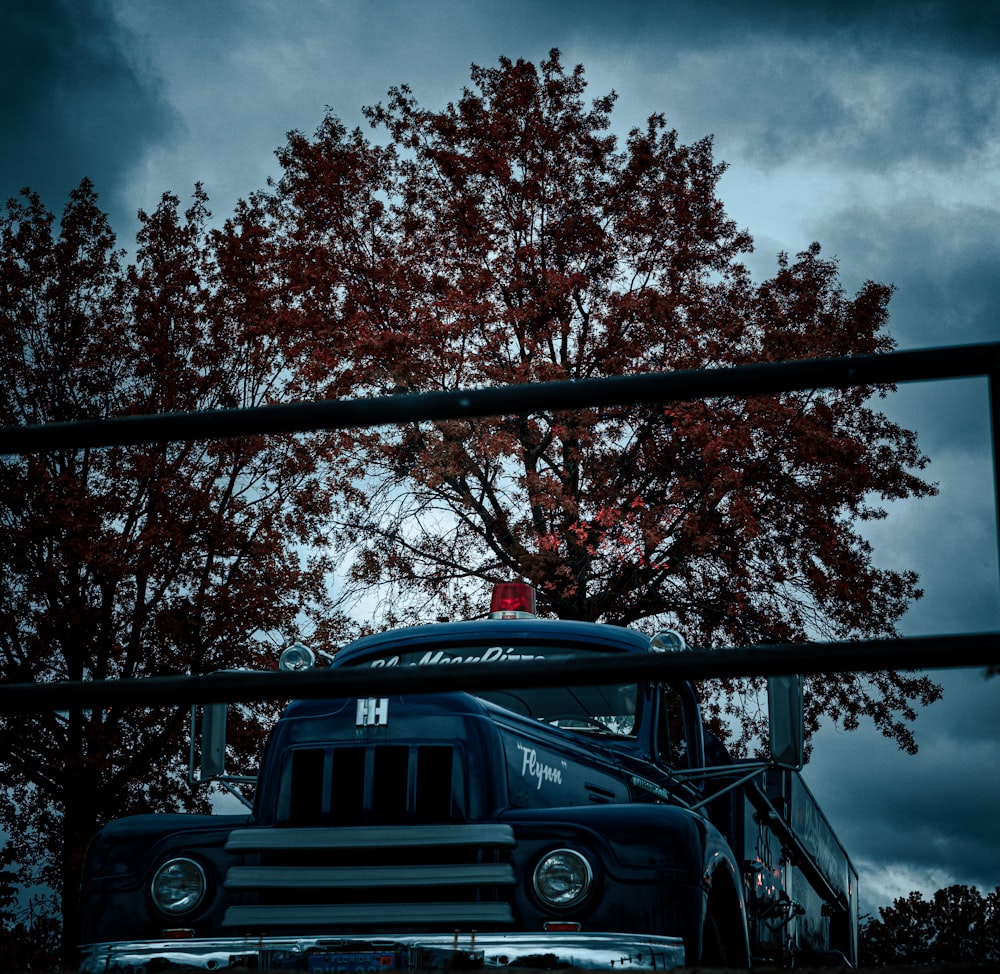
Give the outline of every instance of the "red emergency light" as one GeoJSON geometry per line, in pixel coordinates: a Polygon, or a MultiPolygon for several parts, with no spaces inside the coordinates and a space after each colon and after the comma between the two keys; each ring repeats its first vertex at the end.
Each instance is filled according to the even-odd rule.
{"type": "Polygon", "coordinates": [[[533,618],[535,614],[535,592],[532,586],[526,583],[518,582],[514,583],[500,583],[494,586],[491,600],[490,619],[510,619],[533,618]]]}

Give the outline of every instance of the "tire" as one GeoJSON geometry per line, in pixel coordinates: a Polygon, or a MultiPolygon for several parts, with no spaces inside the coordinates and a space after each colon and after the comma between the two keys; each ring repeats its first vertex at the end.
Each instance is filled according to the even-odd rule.
{"type": "Polygon", "coordinates": [[[699,965],[703,967],[712,967],[723,968],[728,967],[726,947],[720,924],[712,912],[707,912],[703,923],[701,954],[699,965]]]}

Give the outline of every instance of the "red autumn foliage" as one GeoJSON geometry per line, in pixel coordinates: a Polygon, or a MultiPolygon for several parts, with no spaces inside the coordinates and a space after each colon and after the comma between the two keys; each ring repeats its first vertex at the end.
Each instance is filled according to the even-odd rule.
{"type": "MultiPolygon", "coordinates": [[[[868,282],[853,298],[843,294],[836,265],[812,246],[757,285],[740,262],[752,240],[729,219],[715,193],[722,171],[708,138],[687,147],[658,115],[620,144],[609,131],[613,95],[585,105],[583,69],[565,71],[556,51],[540,67],[521,61],[473,71],[473,87],[441,112],[424,110],[405,87],[368,113],[382,144],[328,117],[312,139],[293,132],[280,154],[284,177],[213,232],[200,189],[187,213],[171,195],[142,220],[133,263],[120,254],[89,182],[73,194],[59,225],[31,193],[9,203],[0,228],[0,423],[23,424],[240,406],[307,398],[471,388],[888,350],[889,287],[868,282]]],[[[0,672],[11,682],[118,678],[267,664],[261,633],[290,631],[304,610],[320,622],[317,639],[335,640],[339,618],[330,609],[328,545],[355,553],[350,572],[360,593],[386,595],[369,620],[373,627],[423,611],[479,615],[486,585],[519,576],[534,582],[542,609],[569,618],[680,628],[700,645],[890,635],[919,588],[911,571],[877,567],[861,530],[890,500],[930,495],[915,437],[875,409],[872,388],[424,424],[339,437],[265,438],[48,453],[2,461],[0,474],[0,672]]],[[[60,893],[70,941],[83,846],[98,824],[128,812],[203,807],[184,780],[185,714],[114,709],[39,715],[2,723],[0,823],[12,832],[13,853],[60,893]]],[[[915,747],[907,721],[939,691],[923,676],[892,674],[810,680],[809,721],[829,714],[849,728],[866,715],[906,749],[915,747]]],[[[742,721],[744,746],[760,728],[753,696],[734,683],[712,705],[742,721]]],[[[246,709],[235,752],[251,754],[263,714],[246,709]]]]}
{"type": "MultiPolygon", "coordinates": [[[[292,630],[301,611],[311,609],[330,620],[327,561],[319,528],[330,511],[319,482],[328,454],[319,440],[260,438],[94,450],[63,450],[3,459],[0,474],[0,674],[15,683],[139,677],[267,665],[275,650],[261,635],[292,630]]],[[[168,194],[153,214],[142,214],[135,263],[126,265],[88,182],[72,194],[59,226],[33,193],[9,202],[0,229],[0,424],[15,425],[254,405],[284,398],[298,365],[289,354],[267,268],[271,259],[253,205],[245,205],[224,228],[210,233],[202,191],[185,214],[168,194]]],[[[195,795],[186,782],[187,716],[183,708],[159,711],[110,708],[0,718],[0,824],[8,832],[22,882],[45,882],[60,898],[68,944],[73,942],[80,866],[86,843],[100,824],[130,812],[208,808],[206,795],[195,795]]],[[[262,714],[244,711],[244,725],[233,741],[237,758],[256,748],[262,714]]]]}
{"type": "MultiPolygon", "coordinates": [[[[729,218],[715,192],[724,167],[713,159],[710,138],[685,146],[659,115],[619,143],[609,128],[614,95],[586,104],[583,68],[567,71],[555,50],[542,65],[502,59],[496,68],[472,68],[472,86],[439,112],[422,107],[406,86],[366,112],[381,141],[372,141],[329,115],[312,138],[293,132],[279,156],[284,172],[271,197],[276,230],[284,243],[286,283],[316,378],[335,397],[448,390],[888,351],[889,286],[868,282],[851,298],[843,292],[835,264],[814,244],[793,259],[781,254],[774,277],[755,284],[741,260],[752,239],[729,218]]],[[[879,412],[873,387],[763,397],[419,424],[357,435],[354,459],[365,474],[340,525],[340,541],[357,550],[352,577],[362,591],[384,593],[383,610],[477,614],[486,584],[523,576],[538,588],[540,608],[565,618],[675,626],[701,646],[895,635],[898,619],[920,593],[912,571],[879,567],[863,534],[864,522],[885,517],[885,502],[933,494],[914,435],[879,412]]],[[[827,713],[849,728],[866,716],[909,751],[914,703],[934,700],[939,689],[925,677],[894,673],[809,680],[810,727],[827,713]]],[[[742,723],[744,746],[760,731],[759,710],[739,686],[731,683],[713,705],[742,723]]]]}

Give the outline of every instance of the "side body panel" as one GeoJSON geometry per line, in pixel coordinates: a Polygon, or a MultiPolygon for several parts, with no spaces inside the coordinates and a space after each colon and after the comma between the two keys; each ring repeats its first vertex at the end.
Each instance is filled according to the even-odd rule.
{"type": "Polygon", "coordinates": [[[858,953],[858,879],[856,870],[799,773],[783,769],[767,770],[761,786],[747,786],[744,814],[744,857],[747,863],[747,898],[753,935],[760,955],[773,960],[794,958],[837,961],[841,955],[845,962],[856,966],[858,953]]]}

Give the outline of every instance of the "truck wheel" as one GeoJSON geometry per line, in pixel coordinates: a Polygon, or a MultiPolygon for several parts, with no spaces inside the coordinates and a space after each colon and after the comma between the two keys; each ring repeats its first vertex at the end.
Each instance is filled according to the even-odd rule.
{"type": "Polygon", "coordinates": [[[712,912],[707,912],[703,924],[700,966],[721,968],[728,967],[726,947],[718,920],[712,912]]]}
{"type": "Polygon", "coordinates": [[[703,967],[747,969],[750,965],[750,960],[745,927],[743,923],[743,913],[740,902],[731,883],[719,881],[713,884],[703,921],[701,954],[699,962],[703,967]]]}

